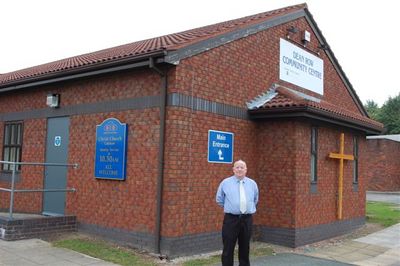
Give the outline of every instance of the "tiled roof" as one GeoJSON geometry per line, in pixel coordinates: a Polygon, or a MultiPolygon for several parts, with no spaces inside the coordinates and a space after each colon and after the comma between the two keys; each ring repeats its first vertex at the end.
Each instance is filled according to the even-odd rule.
{"type": "Polygon", "coordinates": [[[306,4],[300,4],[279,9],[242,18],[216,24],[186,31],[135,42],[128,44],[99,51],[69,58],[37,66],[0,75],[0,88],[35,78],[44,78],[49,75],[57,73],[62,73],[71,70],[77,70],[110,62],[116,62],[125,60],[138,58],[143,56],[165,51],[172,51],[212,37],[239,29],[244,28],[257,23],[306,8],[306,4]]]}
{"type": "Polygon", "coordinates": [[[293,112],[300,111],[316,112],[320,114],[355,124],[360,125],[379,131],[383,131],[383,124],[380,123],[365,116],[337,106],[322,99],[314,98],[316,100],[308,99],[306,95],[288,88],[280,86],[276,86],[276,88],[272,88],[268,93],[275,96],[269,98],[263,103],[258,105],[257,107],[251,108],[250,113],[266,113],[264,114],[289,111],[293,112]]]}

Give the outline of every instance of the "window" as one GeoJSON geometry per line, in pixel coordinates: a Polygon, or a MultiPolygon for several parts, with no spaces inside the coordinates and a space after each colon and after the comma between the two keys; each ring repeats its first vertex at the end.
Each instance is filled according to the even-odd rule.
{"type": "Polygon", "coordinates": [[[318,157],[317,150],[318,134],[317,129],[316,127],[312,127],[311,130],[311,179],[311,183],[316,183],[317,181],[317,161],[318,157]]]}
{"type": "Polygon", "coordinates": [[[353,165],[353,183],[358,183],[358,140],[357,136],[353,136],[353,154],[354,158],[353,165]]]}
{"type": "MultiPolygon", "coordinates": [[[[4,130],[3,149],[3,161],[21,162],[22,140],[22,133],[23,131],[22,126],[22,122],[10,122],[5,124],[4,130]]],[[[2,170],[8,171],[12,170],[12,165],[8,164],[3,164],[2,170]]],[[[20,170],[19,164],[15,170],[20,170]]]]}

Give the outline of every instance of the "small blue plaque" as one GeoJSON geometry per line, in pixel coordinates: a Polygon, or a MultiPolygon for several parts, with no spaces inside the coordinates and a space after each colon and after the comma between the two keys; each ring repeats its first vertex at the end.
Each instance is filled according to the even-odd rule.
{"type": "Polygon", "coordinates": [[[119,180],[125,180],[126,172],[126,153],[127,131],[127,125],[114,118],[110,118],[105,120],[99,125],[96,126],[96,140],[95,163],[95,177],[97,178],[119,180]]]}
{"type": "Polygon", "coordinates": [[[208,130],[208,162],[213,163],[233,163],[233,153],[234,135],[233,133],[213,130],[208,130]]]}

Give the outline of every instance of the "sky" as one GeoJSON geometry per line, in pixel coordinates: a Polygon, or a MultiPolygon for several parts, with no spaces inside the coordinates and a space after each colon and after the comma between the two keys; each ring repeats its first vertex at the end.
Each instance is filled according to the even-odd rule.
{"type": "Polygon", "coordinates": [[[388,98],[397,96],[400,91],[400,86],[397,82],[400,72],[400,52],[398,46],[400,39],[399,29],[400,17],[398,10],[399,2],[395,0],[367,0],[361,1],[339,0],[205,0],[198,1],[180,0],[154,0],[148,1],[118,0],[13,0],[0,2],[0,73],[5,73],[50,62],[61,59],[150,38],[212,24],[306,2],[310,11],[360,99],[364,103],[368,100],[373,100],[381,106],[388,98]]]}

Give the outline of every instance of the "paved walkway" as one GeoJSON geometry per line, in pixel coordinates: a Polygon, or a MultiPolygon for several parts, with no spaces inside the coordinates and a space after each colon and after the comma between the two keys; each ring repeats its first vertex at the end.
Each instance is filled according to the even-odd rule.
{"type": "Polygon", "coordinates": [[[351,265],[374,266],[400,266],[400,223],[393,226],[361,238],[356,239],[341,243],[337,245],[310,251],[299,250],[292,253],[282,253],[275,256],[260,257],[252,259],[251,264],[253,266],[273,265],[276,266],[286,265],[307,266],[330,266],[351,265]]]}
{"type": "Polygon", "coordinates": [[[98,266],[111,266],[116,264],[109,263],[74,251],[61,248],[52,247],[50,243],[37,239],[28,239],[30,240],[8,241],[0,240],[0,265],[15,266],[35,266],[39,265],[44,266],[79,266],[83,265],[98,266]]]}
{"type": "Polygon", "coordinates": [[[400,265],[400,223],[380,231],[376,232],[367,236],[343,243],[339,245],[311,252],[306,255],[308,255],[356,265],[382,265],[400,265]]]}

